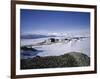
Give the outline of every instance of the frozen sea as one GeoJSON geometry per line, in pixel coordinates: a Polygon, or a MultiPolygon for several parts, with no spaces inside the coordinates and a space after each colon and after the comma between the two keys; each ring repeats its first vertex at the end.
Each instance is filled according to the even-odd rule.
{"type": "MultiPolygon", "coordinates": [[[[30,52],[29,50],[29,52],[25,52],[25,55],[24,52],[21,51],[21,57],[24,58],[31,58],[37,55],[40,56],[57,56],[62,55],[66,53],[73,52],[81,52],[89,56],[90,58],[90,38],[84,38],[84,39],[76,41],[75,43],[75,41],[71,41],[67,43],[68,42],[64,42],[54,43],[49,45],[45,45],[31,46],[39,51],[35,52],[30,52]],[[30,56],[29,54],[30,53],[30,56]]],[[[25,45],[29,45],[38,43],[44,41],[42,40],[46,40],[49,38],[41,38],[37,39],[21,39],[21,46],[25,45]]]]}

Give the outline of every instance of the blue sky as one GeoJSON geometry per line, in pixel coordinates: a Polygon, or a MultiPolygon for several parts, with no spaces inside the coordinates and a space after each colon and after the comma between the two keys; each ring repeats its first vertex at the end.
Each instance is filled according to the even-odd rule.
{"type": "Polygon", "coordinates": [[[21,34],[34,33],[46,33],[51,32],[49,33],[58,32],[65,32],[69,31],[88,30],[90,29],[90,13],[86,12],[74,12],[62,11],[58,11],[42,10],[37,10],[25,9],[21,9],[20,13],[21,15],[20,19],[21,21],[21,34]]]}

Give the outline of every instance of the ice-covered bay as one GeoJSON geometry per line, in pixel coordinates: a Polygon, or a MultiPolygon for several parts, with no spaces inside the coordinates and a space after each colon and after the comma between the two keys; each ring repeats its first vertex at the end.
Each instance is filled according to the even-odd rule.
{"type": "MultiPolygon", "coordinates": [[[[62,55],[66,53],[73,52],[80,52],[85,54],[89,56],[90,56],[90,38],[85,38],[81,40],[77,40],[75,43],[75,41],[71,41],[67,43],[68,42],[64,42],[54,43],[49,45],[45,45],[33,46],[32,47],[40,51],[40,52],[37,53],[37,55],[42,56],[57,56],[62,55]]],[[[35,44],[39,42],[43,42],[41,41],[45,40],[49,38],[42,38],[38,39],[25,39],[21,40],[21,44],[22,46],[25,45],[35,44]]]]}

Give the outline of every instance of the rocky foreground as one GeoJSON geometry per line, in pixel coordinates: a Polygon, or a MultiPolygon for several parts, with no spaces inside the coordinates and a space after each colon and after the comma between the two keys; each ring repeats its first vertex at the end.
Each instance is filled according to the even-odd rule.
{"type": "Polygon", "coordinates": [[[37,56],[33,58],[25,59],[21,59],[21,69],[32,69],[47,68],[53,68],[68,67],[76,67],[89,66],[90,64],[90,57],[89,57],[86,55],[82,53],[78,52],[70,52],[68,53],[63,55],[57,56],[47,56],[43,57],[37,56]]]}

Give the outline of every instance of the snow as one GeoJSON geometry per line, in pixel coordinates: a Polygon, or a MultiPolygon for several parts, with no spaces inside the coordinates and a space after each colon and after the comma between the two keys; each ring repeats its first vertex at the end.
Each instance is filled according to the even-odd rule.
{"type": "MultiPolygon", "coordinates": [[[[74,41],[67,42],[69,43],[65,42],[61,42],[55,43],[49,45],[45,45],[31,46],[34,48],[40,51],[41,51],[43,52],[38,52],[37,55],[42,56],[57,56],[62,55],[66,53],[73,52],[80,52],[85,54],[89,56],[90,56],[90,38],[85,38],[81,40],[77,40],[76,43],[74,39],[74,41]]],[[[39,39],[25,39],[21,40],[21,46],[26,45],[35,44],[43,41],[49,39],[47,38],[41,38],[39,39]]]]}

